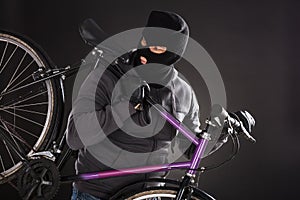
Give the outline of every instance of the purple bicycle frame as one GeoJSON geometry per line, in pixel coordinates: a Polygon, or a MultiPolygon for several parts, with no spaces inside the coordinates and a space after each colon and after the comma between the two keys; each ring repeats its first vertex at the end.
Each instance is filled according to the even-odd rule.
{"type": "Polygon", "coordinates": [[[190,175],[194,175],[201,162],[201,158],[204,152],[208,142],[208,139],[203,138],[199,138],[190,130],[183,124],[177,119],[169,113],[161,106],[156,104],[150,97],[146,98],[147,102],[151,104],[160,114],[165,119],[178,130],[194,144],[196,145],[195,151],[193,156],[191,160],[186,162],[174,162],[176,163],[158,165],[138,167],[134,168],[129,168],[114,170],[109,170],[97,172],[86,173],[77,175],[75,179],[78,180],[86,180],[106,178],[122,176],[139,173],[147,173],[152,172],[167,171],[181,168],[185,168],[189,169],[187,173],[190,175]]]}

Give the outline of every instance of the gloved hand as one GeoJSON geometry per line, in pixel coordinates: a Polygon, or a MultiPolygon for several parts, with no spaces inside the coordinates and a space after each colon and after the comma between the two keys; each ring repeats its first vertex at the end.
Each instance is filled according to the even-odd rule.
{"type": "Polygon", "coordinates": [[[132,76],[128,76],[128,77],[120,79],[117,87],[115,92],[117,101],[129,101],[136,109],[137,110],[142,110],[142,104],[146,102],[144,101],[145,95],[149,95],[150,88],[148,84],[144,81],[143,81],[138,77],[132,76]]]}
{"type": "Polygon", "coordinates": [[[249,133],[251,133],[253,128],[255,125],[255,120],[251,114],[249,112],[245,111],[239,111],[234,113],[238,116],[239,119],[242,123],[244,127],[248,132],[249,133]]]}
{"type": "Polygon", "coordinates": [[[229,112],[230,117],[231,117],[242,123],[242,125],[238,133],[244,132],[251,133],[253,128],[255,125],[255,120],[249,112],[245,111],[236,111],[238,112],[230,113],[229,112]]]}
{"type": "Polygon", "coordinates": [[[120,79],[119,80],[118,82],[115,86],[115,97],[116,95],[115,101],[128,101],[133,105],[136,110],[143,110],[143,104],[147,103],[144,100],[145,95],[149,95],[150,90],[150,86],[146,83],[148,82],[142,80],[140,76],[134,68],[133,64],[128,64],[127,59],[128,61],[127,55],[123,55],[123,56],[118,58],[115,62],[115,63],[110,66],[109,70],[120,79]]]}
{"type": "Polygon", "coordinates": [[[240,123],[240,126],[235,129],[237,133],[242,135],[248,140],[253,143],[257,142],[256,141],[254,137],[249,133],[251,133],[253,128],[255,125],[255,120],[249,112],[245,111],[238,111],[236,112],[228,114],[233,118],[240,123]]]}
{"type": "MultiPolygon", "coordinates": [[[[237,134],[241,134],[245,136],[246,138],[252,142],[255,142],[255,140],[250,134],[255,124],[255,120],[254,119],[249,112],[245,111],[238,111],[234,112],[229,112],[229,117],[230,117],[234,119],[241,124],[240,125],[239,127],[233,127],[237,134]]],[[[220,136],[217,142],[209,154],[211,154],[215,152],[217,150],[225,143],[228,141],[229,132],[228,128],[231,128],[228,126],[224,126],[224,127],[220,136]]]]}
{"type": "Polygon", "coordinates": [[[131,107],[133,107],[135,111],[139,111],[142,112],[145,121],[149,124],[151,120],[150,114],[149,112],[150,106],[147,102],[145,98],[149,94],[150,90],[150,86],[144,81],[143,81],[139,78],[140,77],[127,75],[128,76],[120,78],[115,87],[113,97],[113,102],[129,102],[131,107]]]}
{"type": "Polygon", "coordinates": [[[135,90],[130,98],[130,102],[134,107],[137,110],[141,110],[145,109],[149,107],[149,105],[146,100],[145,98],[149,95],[150,91],[150,86],[144,81],[142,81],[140,86],[135,90]]]}

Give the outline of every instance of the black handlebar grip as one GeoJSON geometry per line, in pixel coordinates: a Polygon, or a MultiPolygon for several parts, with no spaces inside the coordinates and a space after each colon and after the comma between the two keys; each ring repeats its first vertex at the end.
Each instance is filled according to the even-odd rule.
{"type": "MultiPolygon", "coordinates": [[[[228,116],[227,118],[229,122],[230,122],[232,126],[236,127],[239,132],[243,133],[243,136],[249,141],[253,143],[257,142],[256,141],[256,139],[254,137],[250,135],[249,131],[247,130],[243,124],[243,122],[234,114],[231,115],[236,116],[236,118],[229,115],[228,116]]],[[[247,118],[246,120],[248,120],[247,118]]]]}
{"type": "MultiPolygon", "coordinates": [[[[244,120],[239,119],[239,118],[236,114],[232,113],[228,113],[222,106],[218,105],[213,105],[212,108],[211,117],[218,117],[227,119],[232,126],[240,133],[242,133],[244,137],[248,140],[253,143],[257,142],[256,141],[254,137],[250,135],[249,131],[244,126],[242,121],[249,121],[249,123],[253,126],[255,125],[255,121],[253,117],[246,111],[238,111],[241,112],[243,114],[244,120]]],[[[250,131],[252,130],[250,129],[249,129],[250,131]]]]}

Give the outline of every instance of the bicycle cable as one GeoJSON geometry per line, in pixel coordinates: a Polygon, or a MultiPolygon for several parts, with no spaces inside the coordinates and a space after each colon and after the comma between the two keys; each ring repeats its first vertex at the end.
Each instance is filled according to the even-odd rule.
{"type": "Polygon", "coordinates": [[[232,140],[233,144],[232,148],[232,152],[229,157],[225,160],[217,164],[212,165],[204,167],[201,167],[197,169],[200,171],[202,171],[202,173],[205,171],[215,169],[220,167],[230,161],[233,160],[239,151],[240,147],[240,143],[238,137],[234,132],[233,134],[229,134],[229,135],[232,140]]]}
{"type": "Polygon", "coordinates": [[[218,168],[235,158],[235,157],[239,151],[240,147],[240,143],[238,137],[234,132],[233,134],[229,134],[229,135],[231,138],[233,143],[232,152],[229,157],[225,160],[217,164],[212,165],[204,167],[194,168],[183,168],[179,170],[189,170],[200,171],[202,174],[205,170],[206,171],[218,168]]]}

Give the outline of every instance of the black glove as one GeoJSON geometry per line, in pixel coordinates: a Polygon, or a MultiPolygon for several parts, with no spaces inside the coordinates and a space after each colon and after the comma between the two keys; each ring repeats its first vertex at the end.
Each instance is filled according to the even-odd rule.
{"type": "MultiPolygon", "coordinates": [[[[233,127],[237,134],[243,134],[246,138],[252,142],[255,142],[255,140],[250,134],[255,124],[255,120],[254,119],[249,112],[245,111],[238,111],[234,112],[228,113],[231,118],[233,118],[241,124],[241,126],[237,128],[235,127],[233,127]]],[[[213,153],[219,149],[222,145],[228,141],[229,129],[228,131],[229,126],[224,126],[221,134],[216,144],[215,145],[209,153],[209,155],[213,153]]]]}
{"type": "Polygon", "coordinates": [[[144,103],[146,103],[145,99],[145,95],[149,95],[150,88],[148,84],[144,81],[137,77],[132,76],[132,77],[123,78],[119,80],[119,88],[117,88],[116,94],[118,97],[116,98],[120,100],[118,101],[128,101],[134,106],[136,110],[142,110],[143,107],[142,107],[144,103]]]}
{"type": "Polygon", "coordinates": [[[151,121],[151,119],[149,111],[150,107],[145,98],[148,94],[149,96],[150,89],[149,85],[144,81],[142,81],[139,77],[135,76],[132,76],[128,75],[128,76],[120,78],[118,82],[115,87],[114,91],[113,102],[122,102],[129,101],[131,106],[137,111],[138,111],[142,112],[144,119],[148,125],[151,121]]]}
{"type": "Polygon", "coordinates": [[[143,113],[144,118],[147,124],[150,124],[151,122],[151,115],[149,110],[150,108],[150,104],[147,102],[146,97],[149,96],[150,92],[150,86],[144,81],[142,81],[142,85],[137,89],[135,90],[130,99],[130,103],[134,106],[135,110],[142,111],[143,113]]]}
{"type": "Polygon", "coordinates": [[[229,115],[240,123],[240,126],[236,128],[235,127],[235,131],[239,134],[243,135],[246,139],[253,143],[257,142],[256,141],[254,137],[249,133],[251,133],[253,128],[255,125],[255,120],[249,112],[245,111],[238,111],[234,113],[230,113],[229,115]]]}
{"type": "Polygon", "coordinates": [[[116,93],[115,93],[117,97],[116,100],[119,101],[128,101],[133,105],[136,110],[142,110],[145,105],[143,106],[146,102],[144,101],[145,95],[149,95],[150,90],[150,86],[148,85],[146,81],[143,81],[135,70],[133,65],[127,63],[126,59],[128,55],[123,55],[123,57],[119,57],[115,62],[115,63],[108,68],[113,74],[119,78],[119,83],[115,86],[119,86],[116,89],[116,93]]]}
{"type": "Polygon", "coordinates": [[[136,110],[142,110],[149,107],[149,105],[146,100],[145,98],[149,95],[150,91],[150,86],[144,81],[142,81],[141,84],[132,94],[129,101],[134,106],[136,110]]]}
{"type": "Polygon", "coordinates": [[[238,112],[230,113],[229,112],[230,117],[231,117],[235,119],[240,122],[241,122],[242,126],[241,127],[238,131],[238,133],[244,133],[246,132],[250,134],[251,133],[253,128],[255,125],[255,120],[249,112],[245,111],[236,111],[238,112]]]}

